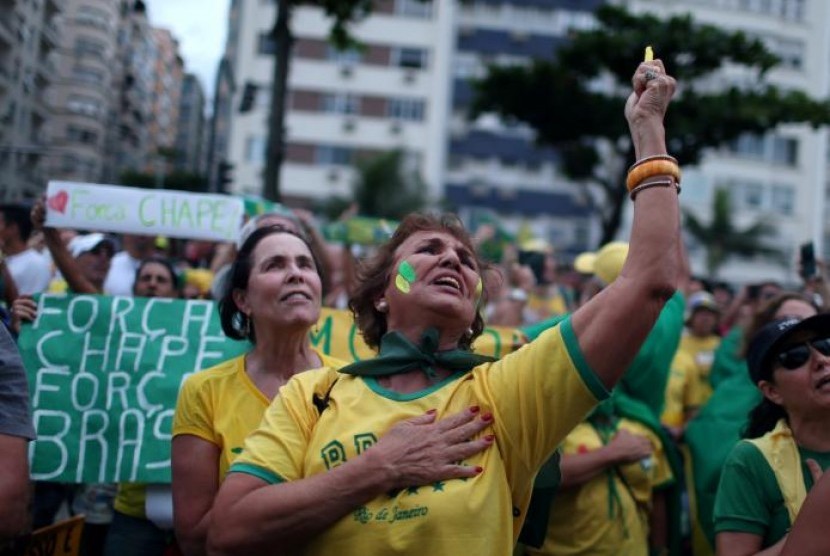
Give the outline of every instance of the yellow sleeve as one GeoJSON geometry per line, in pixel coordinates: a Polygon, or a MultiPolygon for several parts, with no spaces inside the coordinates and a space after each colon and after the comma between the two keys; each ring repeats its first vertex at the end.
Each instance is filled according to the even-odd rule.
{"type": "Polygon", "coordinates": [[[173,422],[173,436],[188,434],[195,436],[221,447],[221,442],[216,435],[214,423],[214,409],[210,392],[210,382],[204,379],[208,376],[202,374],[210,371],[202,371],[188,377],[181,388],[176,405],[173,422]]]}
{"type": "Polygon", "coordinates": [[[482,374],[476,380],[480,398],[488,401],[493,412],[497,439],[507,445],[505,450],[508,473],[519,475],[535,470],[544,463],[553,451],[598,402],[608,396],[608,392],[585,361],[568,318],[559,325],[545,332],[532,342],[488,367],[480,367],[473,372],[482,374]]]}
{"type": "Polygon", "coordinates": [[[336,378],[336,371],[328,367],[297,374],[284,386],[266,411],[259,427],[246,438],[243,450],[231,466],[229,472],[239,472],[255,476],[270,484],[297,480],[303,477],[304,462],[312,430],[319,416],[312,402],[315,393],[322,394],[328,391],[336,378]]]}
{"type": "Polygon", "coordinates": [[[706,393],[701,382],[699,370],[695,364],[689,366],[687,371],[683,398],[684,400],[684,409],[696,408],[702,406],[706,400],[706,393]]]}
{"type": "Polygon", "coordinates": [[[685,423],[685,411],[688,405],[689,373],[693,363],[690,356],[684,352],[678,351],[672,361],[669,378],[667,382],[664,403],[664,408],[660,418],[662,424],[672,427],[682,427],[685,423]]]}
{"type": "Polygon", "coordinates": [[[673,474],[665,451],[665,447],[659,438],[652,432],[648,430],[648,437],[654,447],[653,459],[655,464],[655,468],[653,478],[653,488],[659,488],[672,483],[675,478],[673,474]]]}

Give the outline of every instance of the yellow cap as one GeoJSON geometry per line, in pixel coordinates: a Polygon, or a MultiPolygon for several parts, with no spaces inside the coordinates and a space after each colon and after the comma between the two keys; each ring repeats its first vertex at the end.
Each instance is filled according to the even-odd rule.
{"type": "Polygon", "coordinates": [[[580,273],[585,274],[593,274],[596,260],[597,254],[593,252],[583,252],[576,257],[573,264],[575,270],[580,273]]]}
{"type": "Polygon", "coordinates": [[[204,269],[187,269],[185,272],[185,283],[196,287],[202,295],[206,294],[210,289],[214,275],[210,270],[204,269]]]}
{"type": "Polygon", "coordinates": [[[606,285],[611,284],[619,275],[625,262],[629,249],[628,243],[624,242],[610,242],[602,247],[596,254],[596,259],[594,263],[594,274],[598,278],[606,285]]]}
{"type": "Polygon", "coordinates": [[[646,62],[653,61],[654,57],[654,55],[652,47],[650,45],[645,47],[644,61],[646,62]]]}

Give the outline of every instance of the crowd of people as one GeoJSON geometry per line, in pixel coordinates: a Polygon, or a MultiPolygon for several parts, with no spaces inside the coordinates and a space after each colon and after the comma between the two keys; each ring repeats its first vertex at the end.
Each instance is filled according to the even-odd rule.
{"type": "Polygon", "coordinates": [[[631,236],[560,266],[553,245],[537,240],[505,246],[498,261],[480,256],[494,231],[486,225],[470,235],[453,215],[413,214],[405,218],[387,241],[358,258],[349,246],[326,244],[309,212],[281,210],[249,219],[235,244],[75,232],[46,227],[44,204],[0,206],[0,281],[4,303],[0,343],[0,554],[15,552],[24,533],[52,523],[62,511],[86,516],[83,551],[88,555],[237,554],[509,554],[548,555],[631,554],[821,554],[830,551],[819,524],[830,503],[830,486],[822,474],[830,463],[830,292],[821,273],[790,290],[774,282],[732,287],[691,277],[680,231],[680,170],[667,151],[663,121],[676,85],[658,60],[638,66],[625,110],[636,158],[627,183],[635,209],[631,236]],[[179,394],[172,429],[172,485],[35,483],[29,509],[26,444],[35,437],[23,372],[12,338],[38,314],[34,295],[46,292],[215,300],[225,336],[251,344],[247,353],[188,377],[179,394]],[[350,309],[363,339],[378,355],[359,362],[337,360],[311,345],[309,334],[324,306],[350,309]],[[487,325],[518,328],[528,343],[498,360],[474,353],[471,346],[487,325]],[[172,515],[150,515],[146,503],[149,493],[171,499],[172,515]]]}

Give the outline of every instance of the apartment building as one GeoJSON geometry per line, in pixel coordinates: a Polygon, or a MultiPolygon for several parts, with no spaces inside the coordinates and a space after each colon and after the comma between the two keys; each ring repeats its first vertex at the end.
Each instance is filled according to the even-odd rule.
{"type": "MultiPolygon", "coordinates": [[[[817,251],[826,261],[830,255],[830,221],[827,217],[828,175],[828,133],[826,129],[814,130],[807,126],[786,125],[760,136],[746,135],[732,144],[707,154],[698,168],[685,169],[681,205],[705,219],[711,216],[712,197],[717,188],[730,190],[734,217],[740,227],[762,219],[773,224],[778,234],[772,241],[784,253],[784,265],[763,257],[751,260],[734,260],[720,271],[721,278],[738,283],[768,278],[794,283],[799,280],[794,270],[799,243],[814,240],[817,251]]],[[[634,11],[647,11],[660,15],[691,13],[697,21],[743,32],[763,40],[782,62],[768,74],[769,81],[782,88],[804,90],[815,99],[826,99],[830,93],[830,66],[826,63],[830,48],[830,4],[822,0],[635,0],[623,3],[634,11]]],[[[727,68],[714,79],[724,85],[752,86],[754,78],[735,68],[727,68]]],[[[692,244],[693,271],[704,274],[704,248],[692,244]]]]}
{"type": "Polygon", "coordinates": [[[203,174],[205,170],[205,164],[203,160],[205,148],[204,140],[205,128],[205,94],[202,86],[197,77],[192,73],[188,73],[183,76],[178,114],[178,123],[175,142],[176,159],[175,164],[177,170],[194,174],[203,174]]]}
{"type": "Polygon", "coordinates": [[[31,196],[40,191],[48,173],[47,166],[51,152],[48,145],[46,126],[53,115],[48,95],[55,75],[55,54],[59,44],[56,22],[63,6],[56,0],[25,1],[21,0],[1,0],[0,5],[0,200],[12,201],[31,196]]]}
{"type": "Polygon", "coordinates": [[[497,214],[503,226],[515,232],[522,228],[558,247],[560,261],[564,261],[594,246],[600,234],[588,198],[558,171],[558,159],[556,150],[536,145],[535,134],[528,126],[504,121],[494,115],[486,115],[470,122],[469,111],[473,98],[472,81],[485,77],[488,65],[525,64],[535,59],[552,59],[560,45],[565,44],[569,30],[590,28],[594,23],[592,12],[604,1],[600,0],[548,0],[479,0],[460,3],[455,28],[455,49],[450,78],[453,86],[451,135],[447,146],[449,154],[444,183],[446,199],[470,221],[476,221],[480,213],[497,214]]]}
{"type": "Polygon", "coordinates": [[[58,78],[51,90],[55,116],[50,124],[50,143],[54,154],[50,157],[49,177],[77,181],[100,181],[105,166],[104,153],[108,132],[108,121],[113,110],[111,92],[117,57],[117,29],[121,13],[120,3],[112,0],[71,0],[66,3],[60,26],[61,44],[56,63],[58,78]]]}
{"type": "MultiPolygon", "coordinates": [[[[367,157],[396,147],[405,150],[410,167],[417,170],[428,185],[430,197],[437,200],[442,196],[449,108],[450,83],[447,79],[451,59],[455,2],[422,3],[415,0],[383,0],[376,3],[374,15],[351,29],[363,48],[342,52],[332,47],[327,40],[331,24],[319,9],[299,6],[294,11],[292,25],[296,38],[290,72],[286,134],[287,146],[282,178],[284,198],[301,202],[336,195],[348,195],[353,174],[352,164],[360,157],[367,157]]],[[[239,32],[229,32],[229,44],[235,55],[228,57],[235,87],[226,157],[234,166],[234,192],[259,195],[262,185],[274,47],[269,35],[275,16],[274,3],[257,0],[234,1],[239,32]],[[246,85],[257,90],[250,110],[240,114],[239,108],[246,85]]]]}
{"type": "Polygon", "coordinates": [[[179,115],[184,75],[184,62],[179,53],[179,44],[168,29],[152,28],[151,33],[153,39],[155,55],[152,86],[150,115],[147,125],[149,129],[147,151],[148,158],[145,169],[147,172],[160,171],[167,172],[173,168],[177,157],[175,151],[179,120],[179,115]]]}

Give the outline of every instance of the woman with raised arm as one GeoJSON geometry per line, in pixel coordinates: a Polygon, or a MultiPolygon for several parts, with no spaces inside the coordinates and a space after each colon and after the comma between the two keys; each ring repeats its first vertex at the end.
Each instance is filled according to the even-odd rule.
{"type": "MultiPolygon", "coordinates": [[[[322,280],[318,256],[304,237],[283,225],[255,229],[244,241],[230,270],[226,290],[218,304],[224,332],[233,339],[250,341],[254,347],[246,354],[189,377],[182,388],[177,405],[173,428],[172,464],[175,530],[179,544],[186,556],[204,554],[215,495],[232,462],[241,451],[245,437],[258,426],[266,409],[281,387],[295,374],[318,367],[336,369],[345,364],[310,346],[309,331],[319,318],[322,294],[322,280]]],[[[433,440],[453,433],[459,425],[468,424],[475,433],[487,425],[465,414],[445,423],[447,432],[421,428],[435,418],[430,414],[411,425],[433,440]]],[[[415,464],[429,467],[446,461],[419,457],[415,464]]],[[[447,478],[437,473],[433,480],[447,478]]],[[[486,446],[474,446],[476,452],[486,446]]],[[[409,442],[405,435],[399,442],[409,442]]],[[[453,445],[462,441],[450,439],[453,445]]]]}
{"type": "Polygon", "coordinates": [[[625,108],[637,160],[628,177],[635,208],[629,255],[619,279],[568,318],[523,348],[496,362],[470,352],[471,343],[482,331],[482,264],[464,227],[452,216],[409,215],[363,270],[351,306],[366,343],[379,349],[379,356],[339,369],[324,369],[294,376],[269,408],[259,428],[246,441],[215,501],[208,543],[212,554],[449,554],[510,555],[527,511],[534,475],[570,431],[613,387],[636,353],[675,287],[679,265],[678,166],[666,152],[663,118],[676,85],[659,61],[641,63],[633,76],[633,89],[625,108]],[[412,439],[397,451],[389,448],[402,431],[394,424],[429,412],[441,416],[465,410],[478,415],[490,425],[481,435],[462,428],[456,436],[492,444],[492,450],[456,454],[457,479],[429,481],[430,468],[404,468],[398,464],[421,454],[448,450],[444,443],[412,439]]]}

